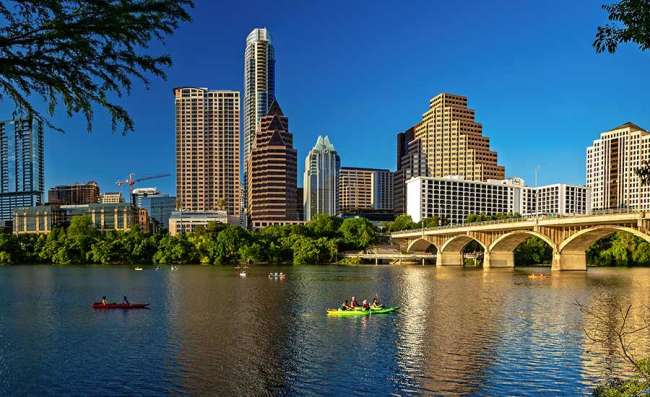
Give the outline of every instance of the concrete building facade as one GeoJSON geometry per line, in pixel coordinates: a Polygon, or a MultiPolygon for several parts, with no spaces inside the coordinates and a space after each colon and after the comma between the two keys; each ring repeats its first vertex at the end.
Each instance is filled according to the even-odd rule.
{"type": "Polygon", "coordinates": [[[99,203],[104,204],[115,204],[122,203],[124,202],[123,197],[121,192],[107,192],[100,195],[99,203]]]}
{"type": "Polygon", "coordinates": [[[637,125],[629,122],[601,134],[586,151],[586,175],[587,185],[591,190],[591,203],[594,210],[626,208],[631,209],[646,210],[650,209],[650,186],[642,186],[639,178],[636,174],[636,170],[650,160],[650,133],[637,125]]]}
{"type": "Polygon", "coordinates": [[[338,179],[340,167],[340,158],[334,147],[327,136],[323,137],[319,136],[315,145],[308,154],[305,160],[305,165],[303,185],[304,219],[308,221],[318,214],[325,214],[333,216],[337,214],[337,203],[338,179]]]}
{"type": "Polygon", "coordinates": [[[210,90],[204,88],[187,87],[174,89],[176,113],[176,190],[180,209],[201,211],[208,210],[225,210],[232,215],[239,215],[241,190],[240,181],[240,96],[239,91],[210,90]]]}
{"type": "Polygon", "coordinates": [[[169,234],[174,236],[180,233],[190,233],[198,227],[206,228],[209,224],[214,222],[226,224],[230,223],[235,224],[239,222],[239,216],[229,216],[225,210],[214,210],[212,211],[173,211],[169,219],[169,234]]]}
{"type": "Polygon", "coordinates": [[[46,234],[56,227],[66,227],[73,216],[88,215],[97,229],[101,231],[115,230],[128,231],[134,225],[142,221],[146,226],[146,213],[140,213],[137,209],[126,203],[71,205],[42,205],[15,209],[13,213],[13,230],[15,234],[46,234]]]}
{"type": "Polygon", "coordinates": [[[283,113],[278,103],[274,101],[269,108],[267,115],[262,118],[256,134],[248,165],[248,215],[250,219],[249,225],[253,228],[258,228],[270,225],[298,221],[298,217],[295,204],[297,199],[297,171],[296,167],[297,153],[293,146],[293,137],[289,130],[288,119],[283,113]]]}
{"type": "Polygon", "coordinates": [[[407,181],[407,213],[416,223],[425,218],[437,217],[451,224],[463,224],[469,214],[492,215],[510,213],[524,216],[545,215],[557,215],[561,216],[591,213],[589,188],[583,186],[558,184],[536,187],[527,187],[521,178],[512,178],[503,180],[471,181],[458,176],[445,178],[425,177],[416,177],[407,181]]]}

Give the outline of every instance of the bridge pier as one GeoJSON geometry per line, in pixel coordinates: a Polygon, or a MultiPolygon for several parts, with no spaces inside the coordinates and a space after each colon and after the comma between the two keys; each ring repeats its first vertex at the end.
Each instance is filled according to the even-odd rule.
{"type": "Polygon", "coordinates": [[[554,271],[558,270],[563,271],[587,271],[586,251],[566,251],[566,252],[558,253],[556,260],[556,255],[553,256],[552,269],[554,271]]]}
{"type": "Polygon", "coordinates": [[[436,267],[443,266],[463,266],[463,258],[462,253],[458,252],[438,252],[436,256],[436,267]]]}
{"type": "Polygon", "coordinates": [[[514,268],[515,263],[514,260],[514,252],[510,251],[494,251],[484,253],[483,264],[483,269],[492,268],[514,268]]]}

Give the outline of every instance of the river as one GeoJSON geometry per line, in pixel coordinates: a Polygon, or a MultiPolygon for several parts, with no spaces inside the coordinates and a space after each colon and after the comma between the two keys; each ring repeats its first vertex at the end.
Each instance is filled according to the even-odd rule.
{"type": "MultiPolygon", "coordinates": [[[[18,266],[0,268],[0,395],[74,394],[79,395],[372,395],[451,394],[497,395],[585,395],[607,374],[607,368],[623,368],[612,349],[606,351],[586,339],[583,329],[590,325],[575,303],[593,304],[604,292],[636,307],[650,304],[650,269],[591,269],[587,272],[558,273],[545,280],[530,280],[526,273],[540,269],[482,270],[407,266],[316,266],[273,268],[253,267],[243,280],[232,268],[187,266],[173,272],[166,268],[135,271],[128,267],[82,267],[18,266]],[[372,298],[377,294],[387,304],[401,306],[399,312],[389,315],[358,318],[328,318],[324,311],[347,297],[372,298]],[[118,301],[126,294],[131,302],[151,302],[151,310],[117,311],[91,310],[90,304],[103,294],[118,301]],[[266,275],[270,270],[287,272],[287,281],[269,280],[266,275]]],[[[640,354],[649,354],[650,334],[646,331],[636,336],[640,354]]]]}

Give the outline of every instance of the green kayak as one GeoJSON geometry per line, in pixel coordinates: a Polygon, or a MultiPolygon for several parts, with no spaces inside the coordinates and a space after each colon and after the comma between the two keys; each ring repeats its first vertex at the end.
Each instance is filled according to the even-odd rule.
{"type": "Polygon", "coordinates": [[[341,317],[354,316],[362,316],[378,314],[384,314],[391,313],[399,309],[399,307],[385,307],[377,309],[363,310],[358,309],[352,310],[328,309],[326,313],[330,316],[337,316],[341,317]]]}

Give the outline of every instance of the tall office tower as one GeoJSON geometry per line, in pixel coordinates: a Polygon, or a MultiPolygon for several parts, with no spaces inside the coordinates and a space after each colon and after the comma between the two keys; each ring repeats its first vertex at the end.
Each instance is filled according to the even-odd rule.
{"type": "Polygon", "coordinates": [[[297,221],[296,201],[297,189],[296,181],[297,173],[296,167],[297,153],[293,146],[293,138],[288,129],[288,119],[284,116],[278,103],[273,101],[266,116],[262,117],[255,137],[248,164],[248,213],[252,228],[257,228],[272,225],[292,223],[297,221]]]}
{"type": "Polygon", "coordinates": [[[42,204],[44,189],[44,137],[42,121],[34,117],[28,116],[0,123],[0,221],[1,226],[8,227],[13,217],[13,209],[20,207],[29,207],[42,204]]]}
{"type": "Polygon", "coordinates": [[[421,140],[415,137],[415,127],[412,127],[407,130],[397,134],[397,160],[396,171],[394,174],[394,214],[398,215],[406,213],[406,181],[412,178],[420,176],[428,176],[428,170],[425,157],[422,152],[422,145],[421,140]]]}
{"type": "Polygon", "coordinates": [[[393,211],[393,173],[385,169],[342,167],[339,174],[338,210],[343,213],[351,213],[361,211],[372,210],[393,211]]]}
{"type": "Polygon", "coordinates": [[[187,87],[175,89],[176,125],[176,160],[177,184],[176,189],[180,209],[197,211],[216,210],[226,210],[229,215],[238,215],[240,211],[240,92],[187,87]]]}
{"type": "Polygon", "coordinates": [[[628,122],[613,129],[602,133],[599,139],[594,140],[592,146],[587,148],[586,159],[586,173],[587,185],[591,190],[592,209],[626,208],[646,210],[650,209],[650,186],[642,186],[635,171],[647,161],[650,161],[650,132],[632,123],[628,122]]]}
{"type": "Polygon", "coordinates": [[[340,169],[340,158],[327,136],[323,137],[319,136],[315,145],[308,154],[305,161],[304,182],[304,216],[306,221],[310,220],[318,214],[336,215],[337,211],[338,174],[340,169]]]}
{"type": "Polygon", "coordinates": [[[53,187],[48,190],[48,204],[73,205],[77,205],[97,203],[100,197],[100,192],[98,184],[93,181],[91,181],[84,184],[78,183],[67,185],[61,185],[53,187]]]}
{"type": "MultiPolygon", "coordinates": [[[[244,66],[244,123],[243,127],[244,143],[243,163],[244,161],[243,185],[245,190],[248,185],[247,180],[248,164],[258,126],[262,117],[266,115],[270,105],[275,100],[275,60],[274,51],[269,34],[266,28],[256,28],[251,31],[246,39],[246,44],[244,66]]],[[[247,208],[247,193],[243,191],[243,208],[247,208]]]]}
{"type": "Polygon", "coordinates": [[[482,136],[482,126],[475,121],[474,110],[467,108],[467,97],[445,93],[441,93],[430,100],[429,109],[425,112],[421,121],[415,127],[414,136],[420,140],[422,152],[426,160],[429,177],[460,176],[467,180],[485,181],[489,179],[503,179],[505,174],[504,167],[497,164],[497,154],[490,150],[489,138],[482,136]]]}

